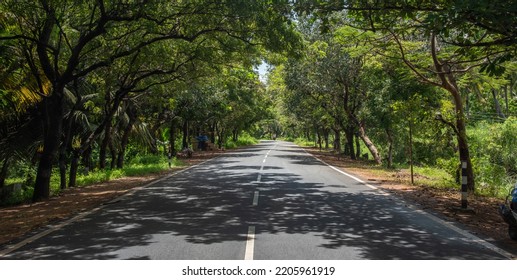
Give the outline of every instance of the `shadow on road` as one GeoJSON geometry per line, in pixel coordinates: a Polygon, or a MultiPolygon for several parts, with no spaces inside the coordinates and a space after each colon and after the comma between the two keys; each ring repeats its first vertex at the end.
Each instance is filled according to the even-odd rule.
{"type": "MultiPolygon", "coordinates": [[[[261,166],[231,165],[236,162],[231,158],[251,156],[247,153],[227,156],[183,173],[124,198],[79,222],[69,225],[64,229],[37,241],[37,246],[29,244],[23,250],[14,252],[9,258],[24,259],[117,259],[129,252],[138,251],[129,259],[149,259],[144,247],[151,251],[154,246],[163,246],[162,240],[173,237],[194,244],[212,244],[230,241],[246,241],[247,225],[256,225],[257,234],[316,234],[325,240],[317,247],[334,250],[346,247],[354,247],[363,259],[489,259],[499,257],[489,252],[483,254],[463,248],[455,250],[456,242],[462,237],[443,238],[440,226],[423,229],[420,223],[423,216],[374,191],[347,192],[343,186],[329,186],[308,182],[300,176],[277,167],[264,169],[263,183],[254,183],[258,173],[241,173],[244,169],[258,170],[261,166]],[[260,187],[260,204],[256,207],[251,206],[252,193],[260,187]],[[450,248],[445,252],[441,249],[445,247],[450,248]]],[[[286,155],[282,157],[301,164],[322,164],[305,156],[286,155]]]]}

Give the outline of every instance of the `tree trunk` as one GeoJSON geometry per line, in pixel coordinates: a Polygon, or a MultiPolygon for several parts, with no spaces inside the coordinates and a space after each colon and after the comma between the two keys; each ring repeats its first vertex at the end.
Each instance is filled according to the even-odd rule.
{"type": "Polygon", "coordinates": [[[129,120],[128,124],[124,130],[123,135],[121,139],[121,144],[120,149],[118,153],[117,160],[117,166],[115,166],[119,169],[122,169],[124,164],[124,159],[125,153],[129,139],[130,134],[132,130],[133,126],[136,121],[136,114],[133,114],[133,112],[129,112],[132,109],[129,109],[128,114],[129,116],[129,120]]]}
{"type": "Polygon", "coordinates": [[[372,141],[369,138],[366,133],[363,121],[359,121],[353,114],[349,114],[349,118],[357,125],[359,133],[359,136],[368,149],[370,153],[373,157],[376,163],[378,164],[382,164],[382,160],[380,155],[376,147],[372,141]]]}
{"type": "Polygon", "coordinates": [[[356,153],[356,159],[360,159],[361,157],[361,152],[360,139],[359,135],[354,133],[355,137],[356,153]]]}
{"type": "Polygon", "coordinates": [[[414,171],[413,152],[413,142],[412,123],[411,119],[410,117],[409,124],[409,152],[410,168],[411,184],[414,185],[414,171]]]}
{"type": "Polygon", "coordinates": [[[456,128],[455,130],[457,137],[460,161],[460,164],[466,162],[467,189],[472,193],[475,189],[475,183],[472,165],[469,150],[466,132],[465,117],[462,98],[453,73],[447,64],[440,61],[437,54],[438,51],[436,35],[432,33],[431,40],[431,51],[434,65],[438,73],[438,76],[441,81],[441,87],[448,91],[452,95],[455,107],[456,128]]]}
{"type": "Polygon", "coordinates": [[[393,141],[392,132],[391,130],[387,128],[385,131],[386,131],[386,133],[389,145],[388,150],[387,162],[387,166],[388,168],[392,168],[393,166],[393,141]]]}
{"type": "Polygon", "coordinates": [[[469,92],[468,93],[467,91],[465,100],[466,110],[466,114],[468,120],[470,117],[470,105],[469,96],[469,92]]]}
{"type": "Polygon", "coordinates": [[[67,169],[66,162],[66,147],[61,147],[59,153],[59,162],[60,182],[60,189],[62,190],[66,189],[66,173],[67,169]]]}
{"type": "Polygon", "coordinates": [[[233,129],[232,132],[232,140],[235,142],[239,141],[238,140],[238,129],[233,129]]]}
{"type": "Polygon", "coordinates": [[[174,117],[170,124],[169,137],[169,152],[171,157],[175,157],[177,153],[176,148],[175,150],[176,135],[177,125],[177,121],[174,117]]]}
{"type": "Polygon", "coordinates": [[[504,87],[504,91],[505,107],[505,111],[508,116],[509,111],[508,94],[508,85],[505,85],[504,87]]]}
{"type": "Polygon", "coordinates": [[[359,124],[359,136],[366,146],[370,152],[374,159],[377,164],[382,164],[381,156],[380,155],[376,147],[372,141],[369,138],[366,133],[364,128],[364,124],[360,123],[362,124],[359,124]]]}
{"type": "Polygon", "coordinates": [[[225,138],[225,136],[226,138],[224,129],[221,129],[218,134],[218,146],[221,150],[224,146],[225,138]]]}
{"type": "Polygon", "coordinates": [[[80,156],[78,151],[76,150],[75,149],[72,153],[72,157],[70,165],[69,178],[68,186],[69,188],[77,186],[76,185],[76,181],[78,168],[79,158],[80,156]]]}
{"type": "Polygon", "coordinates": [[[341,151],[341,140],[340,133],[339,129],[333,129],[334,131],[334,151],[338,153],[342,152],[341,151]]]}
{"type": "Polygon", "coordinates": [[[348,150],[348,155],[352,158],[350,159],[355,160],[357,159],[356,154],[354,148],[354,127],[352,126],[347,126],[345,130],[345,137],[347,142],[346,145],[346,150],[348,150]]]}
{"type": "MultiPolygon", "coordinates": [[[[325,150],[328,150],[330,145],[329,140],[329,135],[330,133],[328,129],[323,129],[323,140],[325,143],[325,150]]],[[[339,147],[339,144],[338,145],[339,147]]]]}
{"type": "Polygon", "coordinates": [[[102,170],[106,168],[106,162],[107,152],[108,146],[111,141],[111,138],[112,124],[110,119],[106,124],[104,130],[104,135],[103,139],[99,148],[99,168],[102,170]]]}
{"type": "Polygon", "coordinates": [[[0,194],[2,193],[2,189],[4,188],[6,177],[7,179],[9,163],[9,159],[7,156],[3,161],[2,167],[0,173],[0,194]]]}
{"type": "Polygon", "coordinates": [[[498,116],[503,119],[506,119],[506,117],[502,110],[499,102],[497,97],[497,93],[495,89],[492,89],[492,94],[494,102],[495,109],[498,116]]]}
{"type": "Polygon", "coordinates": [[[475,183],[473,169],[469,149],[466,131],[466,128],[461,101],[459,94],[455,100],[459,98],[459,101],[456,105],[456,116],[457,138],[459,151],[460,165],[462,161],[467,163],[466,173],[467,179],[467,190],[470,192],[474,192],[475,188],[475,183]]]}
{"type": "Polygon", "coordinates": [[[320,152],[322,149],[322,139],[321,134],[319,130],[315,130],[317,131],[317,140],[320,152]]]}
{"type": "Polygon", "coordinates": [[[188,122],[187,120],[184,120],[183,125],[183,130],[182,128],[183,133],[182,144],[182,149],[184,149],[188,148],[188,133],[189,129],[188,122]]]}
{"type": "Polygon", "coordinates": [[[110,141],[109,144],[110,154],[111,156],[110,167],[112,170],[115,169],[116,165],[117,156],[117,152],[114,146],[112,141],[110,141]]]}
{"type": "MultiPolygon", "coordinates": [[[[67,188],[66,180],[67,162],[66,156],[67,158],[67,151],[71,145],[72,133],[72,123],[73,119],[72,116],[77,108],[75,104],[74,106],[69,114],[69,117],[66,123],[66,126],[64,130],[65,135],[64,140],[59,150],[59,158],[60,180],[60,187],[62,190],[67,188]]],[[[79,97],[77,102],[81,102],[79,97]]]]}
{"type": "Polygon", "coordinates": [[[64,86],[53,90],[55,91],[52,94],[44,99],[41,104],[44,131],[43,142],[43,149],[38,166],[32,201],[35,202],[49,199],[50,193],[50,180],[54,161],[59,148],[62,131],[63,109],[63,94],[64,86]]]}
{"type": "Polygon", "coordinates": [[[328,129],[324,129],[324,136],[325,146],[325,150],[328,150],[329,148],[329,131],[328,129]]]}
{"type": "Polygon", "coordinates": [[[210,127],[210,139],[211,143],[216,143],[216,122],[214,121],[212,125],[210,127]]]}

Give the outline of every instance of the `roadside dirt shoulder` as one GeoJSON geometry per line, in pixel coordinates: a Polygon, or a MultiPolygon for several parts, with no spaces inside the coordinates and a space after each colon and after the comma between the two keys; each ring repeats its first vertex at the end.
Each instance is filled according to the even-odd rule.
{"type": "Polygon", "coordinates": [[[456,210],[460,205],[460,194],[459,190],[433,188],[423,185],[412,185],[405,183],[410,181],[409,172],[398,172],[394,177],[385,177],[377,174],[363,164],[341,157],[326,152],[322,152],[317,149],[306,148],[306,151],[323,161],[331,165],[353,174],[365,181],[403,199],[415,205],[420,208],[438,216],[446,220],[456,222],[464,229],[477,236],[478,236],[516,256],[517,256],[517,242],[510,239],[508,235],[508,225],[503,221],[498,212],[498,208],[500,204],[504,204],[504,200],[478,196],[468,196],[469,207],[473,212],[465,212],[456,210]]]}
{"type": "Polygon", "coordinates": [[[127,177],[83,187],[68,189],[47,201],[0,208],[0,247],[9,243],[13,242],[31,232],[46,225],[71,218],[79,213],[84,212],[97,207],[110,201],[126,193],[132,189],[138,187],[145,185],[164,176],[168,175],[193,165],[195,165],[220,155],[222,152],[195,152],[192,158],[184,159],[185,166],[175,168],[159,173],[138,177],[127,177]]]}

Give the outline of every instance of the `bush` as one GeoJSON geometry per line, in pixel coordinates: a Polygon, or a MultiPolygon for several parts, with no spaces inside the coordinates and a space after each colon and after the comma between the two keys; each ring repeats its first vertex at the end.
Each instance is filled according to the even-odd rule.
{"type": "Polygon", "coordinates": [[[456,183],[460,184],[460,166],[459,159],[455,157],[454,158],[446,159],[442,159],[444,158],[437,159],[437,166],[441,169],[445,171],[452,178],[453,178],[456,183]]]}
{"type": "Polygon", "coordinates": [[[129,165],[146,165],[155,164],[166,163],[168,159],[168,158],[162,155],[156,155],[151,154],[147,155],[138,155],[133,158],[129,163],[129,165]]]}
{"type": "MultiPolygon", "coordinates": [[[[168,158],[160,155],[140,155],[142,156],[137,156],[122,169],[93,170],[87,174],[78,174],[76,181],[78,187],[104,182],[115,179],[128,176],[140,176],[148,174],[155,173],[168,169],[168,158]]],[[[13,191],[1,198],[0,205],[13,205],[31,201],[33,193],[34,179],[30,176],[24,180],[23,176],[6,180],[6,185],[22,184],[21,189],[13,191]]],[[[51,192],[51,196],[57,195],[61,192],[60,185],[59,169],[54,169],[50,184],[51,192]]],[[[177,159],[173,159],[172,166],[178,166],[183,165],[177,159]]],[[[32,171],[26,174],[34,174],[32,171]]]]}
{"type": "Polygon", "coordinates": [[[293,142],[297,145],[304,147],[313,147],[315,146],[315,142],[314,141],[310,141],[305,138],[301,137],[294,139],[295,140],[293,142]]]}
{"type": "Polygon", "coordinates": [[[478,192],[484,195],[499,196],[503,196],[507,194],[507,190],[514,184],[517,176],[517,117],[510,117],[503,123],[480,122],[468,130],[469,141],[478,192]]]}
{"type": "Polygon", "coordinates": [[[512,186],[512,178],[507,173],[504,167],[500,165],[491,162],[488,156],[473,158],[473,164],[476,183],[477,188],[476,189],[479,194],[483,195],[499,197],[504,197],[508,193],[508,189],[512,186]]]}
{"type": "Polygon", "coordinates": [[[246,132],[243,132],[239,137],[237,141],[229,140],[226,141],[225,146],[226,149],[231,149],[236,148],[242,146],[246,146],[258,144],[259,141],[255,138],[251,136],[246,132]]]}

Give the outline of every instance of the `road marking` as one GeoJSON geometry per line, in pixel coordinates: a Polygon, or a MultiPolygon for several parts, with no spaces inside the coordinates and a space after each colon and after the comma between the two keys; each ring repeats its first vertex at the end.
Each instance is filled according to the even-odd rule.
{"type": "Polygon", "coordinates": [[[323,163],[324,163],[332,169],[338,172],[355,180],[370,188],[374,190],[379,190],[379,188],[367,183],[364,181],[356,177],[341,170],[333,166],[329,165],[326,163],[317,158],[316,159],[318,160],[323,163]]]}
{"type": "Polygon", "coordinates": [[[253,202],[253,206],[257,206],[258,204],[259,195],[259,191],[255,191],[254,193],[253,202]]]}
{"type": "Polygon", "coordinates": [[[259,175],[258,173],[257,181],[255,182],[260,183],[262,175],[261,174],[261,173],[264,169],[264,165],[267,159],[269,152],[271,152],[271,150],[269,150],[267,154],[265,156],[262,162],[261,166],[259,170],[259,175]]]}
{"type": "Polygon", "coordinates": [[[446,227],[454,231],[463,236],[468,240],[472,242],[480,245],[488,249],[498,253],[503,256],[509,259],[514,259],[515,257],[513,254],[497,246],[492,244],[484,239],[474,235],[456,226],[452,223],[444,220],[430,213],[420,209],[416,206],[412,205],[408,203],[404,200],[400,198],[394,196],[374,186],[369,184],[362,180],[335,167],[327,163],[313,155],[303,148],[297,146],[300,148],[307,154],[334,170],[357,181],[370,188],[379,192],[384,195],[390,196],[399,201],[399,203],[406,205],[409,208],[446,227]]]}
{"type": "Polygon", "coordinates": [[[138,191],[142,190],[160,182],[164,181],[189,170],[205,164],[222,156],[220,155],[213,158],[207,160],[198,164],[194,165],[188,167],[174,172],[161,178],[155,180],[145,185],[138,187],[133,188],[129,191],[124,194],[117,197],[110,201],[92,209],[85,212],[80,213],[73,217],[56,224],[50,226],[50,228],[42,232],[38,233],[23,240],[19,242],[9,246],[0,252],[0,258],[4,257],[9,254],[28,244],[33,242],[52,233],[86,217],[92,214],[101,210],[105,207],[109,205],[119,201],[125,198],[134,195],[138,191]]]}
{"type": "Polygon", "coordinates": [[[247,240],[246,244],[245,255],[244,260],[253,260],[254,252],[255,231],[255,226],[249,226],[248,229],[247,240]]]}

